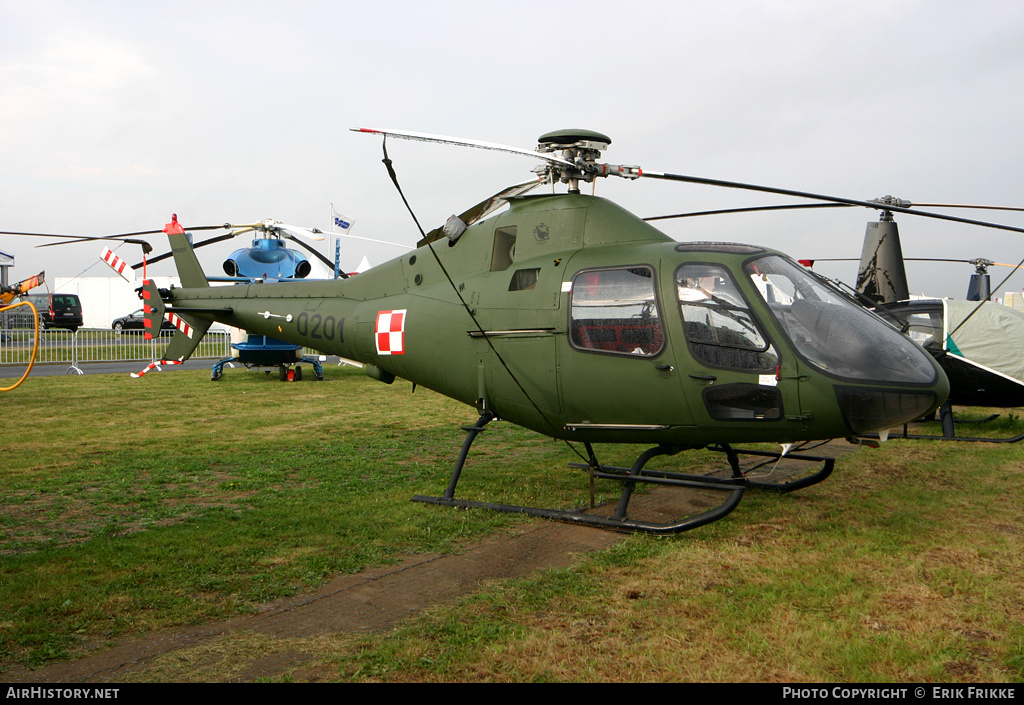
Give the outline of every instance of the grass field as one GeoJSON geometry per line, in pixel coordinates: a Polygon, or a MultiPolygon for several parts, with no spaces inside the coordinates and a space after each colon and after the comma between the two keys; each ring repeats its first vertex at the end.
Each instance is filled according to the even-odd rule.
{"type": "MultiPolygon", "coordinates": [[[[235,633],[152,665],[140,679],[223,681],[269,650],[288,648],[313,656],[317,679],[364,681],[823,681],[1020,682],[1024,677],[1024,540],[1023,446],[899,441],[843,456],[829,481],[786,497],[750,494],[729,518],[673,539],[631,537],[568,568],[495,584],[456,603],[425,612],[392,632],[269,643],[269,638],[235,633]]],[[[0,473],[0,669],[42,665],[94,651],[119,638],[251,612],[269,600],[314,589],[331,576],[397,560],[408,553],[457,551],[474,540],[524,521],[519,517],[410,503],[412,494],[440,494],[474,410],[400,381],[388,387],[350,371],[328,369],[328,382],[281,383],[260,373],[232,370],[214,384],[206,372],[35,378],[1,398],[7,410],[0,473]]],[[[459,496],[547,506],[575,506],[585,492],[585,478],[565,468],[576,457],[565,445],[498,422],[476,444],[459,496]]],[[[1021,421],[1009,417],[1001,429],[1020,432],[1021,421]]],[[[615,449],[600,449],[613,463],[615,449]]]]}

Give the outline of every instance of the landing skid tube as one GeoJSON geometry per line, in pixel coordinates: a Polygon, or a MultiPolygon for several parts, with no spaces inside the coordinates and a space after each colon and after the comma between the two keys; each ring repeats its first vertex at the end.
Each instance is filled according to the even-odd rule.
{"type": "MultiPolygon", "coordinates": [[[[942,430],[942,435],[933,435],[913,434],[908,432],[908,424],[903,424],[902,433],[889,433],[889,439],[939,440],[996,443],[1014,443],[1024,440],[1024,433],[1015,436],[1002,438],[960,436],[956,435],[954,424],[983,424],[998,418],[998,414],[982,419],[969,421],[954,419],[951,405],[947,402],[939,408],[938,412],[942,430]]],[[[879,434],[863,434],[867,437],[877,438],[879,434]]]]}
{"type": "Polygon", "coordinates": [[[711,523],[725,517],[737,507],[746,489],[769,489],[779,491],[789,491],[820,482],[831,473],[835,459],[804,456],[786,456],[798,460],[824,461],[824,467],[813,475],[790,483],[770,483],[746,479],[739,465],[738,454],[779,458],[781,454],[761,451],[736,451],[726,444],[712,449],[726,453],[732,473],[732,478],[718,478],[643,469],[648,461],[657,456],[673,455],[687,448],[683,446],[662,445],[651,448],[641,454],[630,469],[599,465],[590,443],[585,444],[590,458],[589,464],[572,464],[570,466],[589,469],[592,479],[606,479],[621,482],[623,489],[613,516],[606,517],[584,514],[582,510],[572,511],[455,499],[455,490],[472,443],[494,417],[488,412],[484,412],[473,427],[463,427],[467,435],[445,494],[440,497],[415,495],[413,501],[454,507],[487,509],[497,511],[530,515],[568,523],[630,533],[673,535],[711,523]],[[723,492],[728,494],[717,507],[672,523],[659,524],[630,518],[627,513],[636,483],[723,492]]]}
{"type": "MultiPolygon", "coordinates": [[[[732,476],[728,478],[722,478],[704,475],[694,475],[645,470],[642,474],[647,477],[670,477],[730,487],[738,487],[786,493],[814,485],[828,478],[834,469],[835,459],[831,458],[794,453],[784,454],[773,451],[764,451],[745,449],[736,449],[724,444],[720,446],[709,446],[708,450],[725,453],[729,459],[732,476]],[[816,472],[810,475],[786,482],[768,482],[750,478],[750,473],[761,466],[743,471],[739,466],[738,459],[740,455],[761,457],[778,461],[784,458],[789,460],[802,462],[821,463],[822,467],[816,472]]],[[[598,468],[615,474],[610,479],[620,479],[614,476],[631,471],[626,469],[605,466],[598,468]]],[[[589,466],[575,463],[571,467],[586,468],[589,466]]],[[[610,476],[595,472],[595,477],[606,478],[610,476]]]]}

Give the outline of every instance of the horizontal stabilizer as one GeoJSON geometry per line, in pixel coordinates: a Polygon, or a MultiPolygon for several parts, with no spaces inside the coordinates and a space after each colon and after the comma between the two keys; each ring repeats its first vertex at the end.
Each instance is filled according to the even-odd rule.
{"type": "Polygon", "coordinates": [[[163,356],[164,360],[170,362],[180,362],[188,359],[198,346],[213,322],[184,314],[170,313],[169,318],[175,325],[177,329],[163,356]]]}

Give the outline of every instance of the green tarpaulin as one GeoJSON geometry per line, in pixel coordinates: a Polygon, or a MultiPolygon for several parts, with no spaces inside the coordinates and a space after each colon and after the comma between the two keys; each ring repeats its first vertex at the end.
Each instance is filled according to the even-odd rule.
{"type": "Polygon", "coordinates": [[[1007,306],[991,302],[982,303],[979,309],[977,301],[943,300],[944,312],[944,347],[949,353],[959,356],[1024,384],[1024,314],[1007,306]]]}

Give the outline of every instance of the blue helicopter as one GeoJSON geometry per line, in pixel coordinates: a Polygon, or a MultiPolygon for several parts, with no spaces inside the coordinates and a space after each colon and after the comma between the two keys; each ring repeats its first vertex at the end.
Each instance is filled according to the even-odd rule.
{"type": "MultiPolygon", "coordinates": [[[[313,248],[304,243],[297,235],[320,241],[324,239],[320,230],[288,225],[270,219],[236,227],[230,234],[197,243],[196,247],[252,231],[260,234],[252,241],[252,247],[237,249],[222,263],[226,278],[211,278],[211,281],[229,281],[243,283],[285,281],[307,278],[313,268],[304,254],[286,246],[285,239],[294,241],[314,254],[339,276],[347,276],[339,273],[337,266],[313,248]]],[[[269,336],[246,332],[248,340],[231,344],[237,355],[223,358],[213,366],[210,379],[215,382],[222,376],[225,365],[240,363],[248,368],[277,367],[281,381],[302,380],[302,368],[296,363],[305,362],[313,366],[317,381],[323,381],[322,363],[318,356],[300,356],[301,346],[288,343],[269,336]]]]}

